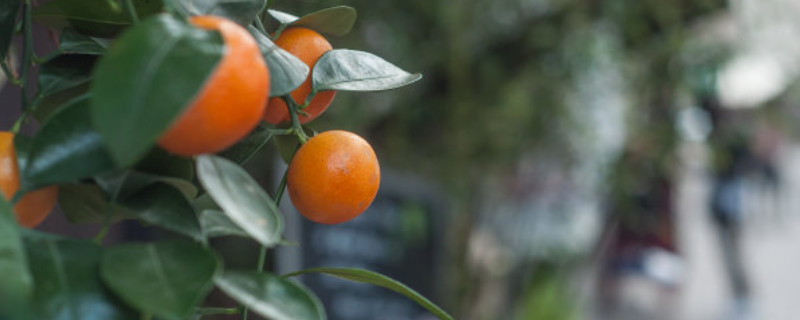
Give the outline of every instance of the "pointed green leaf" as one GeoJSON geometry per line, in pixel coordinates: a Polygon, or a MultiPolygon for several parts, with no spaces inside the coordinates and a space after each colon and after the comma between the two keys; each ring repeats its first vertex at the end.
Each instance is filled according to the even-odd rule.
{"type": "Polygon", "coordinates": [[[208,238],[223,236],[233,236],[248,237],[249,235],[232,221],[228,217],[223,211],[210,209],[204,210],[200,213],[200,223],[202,226],[203,233],[208,238]]]}
{"type": "Polygon", "coordinates": [[[254,22],[256,17],[263,9],[266,4],[266,0],[181,0],[180,3],[187,11],[194,15],[212,15],[224,17],[234,21],[243,26],[247,26],[254,22]]]}
{"type": "Polygon", "coordinates": [[[236,144],[220,153],[221,156],[231,160],[239,164],[242,164],[246,162],[266,144],[272,136],[268,126],[261,124],[254,129],[250,134],[238,142],[236,144]]]}
{"type": "Polygon", "coordinates": [[[22,1],[20,0],[7,0],[0,2],[0,61],[5,60],[10,47],[17,15],[22,1]]]}
{"type": "Polygon", "coordinates": [[[94,55],[79,55],[65,54],[57,57],[44,63],[39,71],[37,99],[38,100],[62,91],[76,87],[90,82],[91,76],[91,71],[97,59],[94,55]]]}
{"type": "Polygon", "coordinates": [[[122,205],[129,209],[138,217],[142,220],[165,229],[186,235],[200,242],[203,238],[199,222],[190,203],[181,192],[169,185],[162,183],[155,183],[121,202],[122,205]]]}
{"type": "Polygon", "coordinates": [[[92,122],[105,141],[115,162],[122,166],[132,165],[148,152],[157,139],[192,100],[202,87],[220,60],[223,50],[223,45],[219,33],[198,29],[169,15],[159,15],[143,21],[131,28],[120,37],[98,63],[94,75],[91,92],[92,122]]]}
{"type": "Polygon", "coordinates": [[[248,29],[253,36],[257,43],[261,52],[264,57],[268,67],[270,75],[270,96],[273,97],[286,95],[301,85],[306,79],[309,73],[309,69],[307,65],[293,55],[274,44],[269,38],[251,25],[248,29]]]}
{"type": "Polygon", "coordinates": [[[23,174],[24,189],[31,190],[49,185],[73,181],[111,170],[114,166],[102,142],[99,134],[93,130],[89,121],[89,107],[88,100],[85,96],[70,103],[59,110],[48,119],[34,138],[29,151],[28,163],[23,174]]]}
{"type": "Polygon", "coordinates": [[[98,40],[94,38],[81,34],[72,29],[66,29],[61,32],[59,49],[60,49],[62,53],[69,54],[101,55],[105,53],[106,49],[106,45],[98,40]]]}
{"type": "Polygon", "coordinates": [[[285,12],[269,9],[268,13],[279,22],[291,26],[308,28],[319,32],[339,36],[343,36],[350,32],[357,18],[357,13],[354,8],[347,6],[337,6],[313,12],[302,17],[298,17],[285,12]]]}
{"type": "MultiPolygon", "coordinates": [[[[165,176],[149,175],[149,177],[154,182],[152,183],[159,182],[169,185],[174,188],[181,192],[186,199],[191,199],[197,196],[198,190],[196,186],[190,181],[178,178],[168,177],[165,176]]],[[[142,173],[143,175],[147,175],[146,173],[142,173]]]]}
{"type": "Polygon", "coordinates": [[[103,284],[97,271],[102,251],[100,247],[88,241],[68,240],[57,240],[39,237],[26,239],[26,249],[29,259],[35,285],[33,307],[37,319],[90,320],[109,320],[138,319],[138,315],[132,310],[127,307],[107,290],[103,284]]]}
{"type": "Polygon", "coordinates": [[[320,302],[310,291],[296,283],[268,273],[229,271],[216,278],[214,283],[224,292],[239,302],[247,306],[253,311],[267,318],[275,320],[306,320],[325,319],[325,312],[320,302]]]}
{"type": "Polygon", "coordinates": [[[190,199],[195,197],[198,191],[192,182],[183,179],[164,176],[131,170],[126,170],[121,172],[115,172],[96,177],[95,180],[102,189],[109,195],[117,194],[117,200],[123,200],[151,185],[160,182],[170,185],[183,193],[185,197],[190,199]]]}
{"type": "Polygon", "coordinates": [[[133,212],[114,203],[109,209],[109,197],[99,186],[92,184],[62,184],[59,187],[58,204],[68,221],[73,224],[100,223],[104,222],[106,214],[111,214],[111,223],[126,219],[136,218],[133,212]]]}
{"type": "Polygon", "coordinates": [[[282,24],[288,24],[300,18],[298,17],[293,15],[285,12],[271,9],[267,9],[268,13],[279,22],[282,24]]]}
{"type": "MultiPolygon", "coordinates": [[[[102,37],[112,37],[131,24],[130,15],[126,10],[124,6],[120,6],[118,1],[96,0],[54,0],[42,4],[33,9],[33,15],[34,21],[49,27],[59,29],[71,27],[86,35],[102,37]]],[[[163,4],[158,0],[132,0],[139,17],[145,17],[161,11],[163,4]]]]}
{"type": "Polygon", "coordinates": [[[426,309],[441,320],[453,320],[452,317],[439,307],[412,289],[397,281],[383,275],[367,270],[351,268],[312,268],[285,275],[288,277],[309,273],[320,273],[329,275],[347,280],[375,285],[394,291],[407,297],[426,309]]]}
{"type": "Polygon", "coordinates": [[[321,33],[330,34],[336,36],[343,36],[350,32],[357,18],[357,14],[354,8],[347,6],[336,6],[311,13],[291,22],[289,26],[298,27],[303,27],[311,29],[321,33]]]}
{"type": "Polygon", "coordinates": [[[421,74],[411,74],[373,54],[361,51],[344,49],[335,49],[324,53],[316,63],[312,72],[312,88],[316,91],[330,90],[351,91],[375,91],[392,89],[407,85],[421,79],[421,74]]]}
{"type": "Polygon", "coordinates": [[[17,221],[12,211],[12,207],[8,204],[4,197],[0,196],[0,285],[0,312],[14,313],[21,303],[26,302],[30,297],[33,287],[33,281],[28,270],[28,263],[19,234],[17,221]]]}
{"type": "Polygon", "coordinates": [[[44,122],[51,114],[69,102],[81,96],[88,94],[90,86],[88,82],[80,85],[59,91],[50,95],[43,96],[37,95],[32,102],[33,108],[31,115],[40,123],[44,122]]]}
{"type": "Polygon", "coordinates": [[[218,261],[214,254],[206,249],[188,242],[171,241],[141,244],[126,244],[118,245],[106,251],[102,258],[100,270],[103,279],[110,289],[130,305],[139,310],[167,320],[185,320],[203,299],[213,286],[213,278],[218,268],[218,261]]]}
{"type": "Polygon", "coordinates": [[[197,164],[198,176],[203,187],[234,223],[244,230],[253,238],[264,246],[271,247],[279,243],[284,227],[282,218],[274,202],[250,175],[238,165],[226,159],[211,155],[198,156],[197,164]]]}
{"type": "Polygon", "coordinates": [[[23,172],[26,170],[29,156],[29,152],[33,140],[23,134],[18,133],[14,135],[13,143],[17,159],[18,172],[23,172]]]}
{"type": "Polygon", "coordinates": [[[205,210],[215,210],[222,211],[220,207],[214,201],[208,193],[199,196],[191,200],[192,205],[195,210],[198,214],[205,210]]]}

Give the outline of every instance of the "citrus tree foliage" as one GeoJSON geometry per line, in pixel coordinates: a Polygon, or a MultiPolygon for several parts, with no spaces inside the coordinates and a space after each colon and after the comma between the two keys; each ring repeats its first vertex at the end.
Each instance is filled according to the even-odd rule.
{"type": "MultiPolygon", "coordinates": [[[[30,138],[19,133],[14,141],[22,188],[14,199],[0,199],[0,318],[27,319],[197,319],[210,314],[258,314],[271,319],[325,319],[325,311],[315,294],[290,278],[263,271],[264,261],[246,271],[228,268],[222,256],[209,245],[210,238],[232,235],[249,239],[266,250],[285,244],[283,214],[277,207],[286,183],[277,190],[265,191],[241,165],[276,137],[284,135],[304,143],[309,133],[296,121],[303,106],[289,105],[293,120],[290,127],[277,128],[264,122],[236,144],[218,154],[205,154],[190,158],[173,155],[156,146],[158,139],[197,96],[227,51],[219,32],[199,29],[187,22],[190,16],[215,14],[240,24],[253,36],[270,73],[269,96],[285,98],[310,75],[313,84],[312,93],[328,90],[359,92],[389,90],[418,81],[422,75],[408,72],[374,54],[349,48],[328,51],[312,69],[272,42],[273,36],[288,27],[301,26],[332,36],[346,36],[357,19],[354,7],[338,6],[301,15],[270,9],[265,0],[53,0],[37,6],[32,0],[8,0],[0,4],[0,51],[5,73],[23,91],[22,116],[11,131],[16,132],[28,116],[37,119],[42,125],[30,138]],[[97,223],[103,227],[93,242],[23,229],[15,223],[12,204],[29,192],[52,184],[60,187],[59,204],[70,223],[97,223]],[[174,235],[171,240],[101,246],[108,225],[131,218],[174,235]],[[57,35],[58,48],[50,53],[32,52],[32,24],[48,27],[57,35]],[[202,305],[208,293],[216,287],[240,304],[234,307],[202,305]],[[36,90],[29,87],[30,65],[39,64],[36,90]],[[22,60],[16,67],[5,62],[9,51],[22,60]],[[18,32],[21,46],[14,46],[11,40],[18,32]]],[[[325,268],[297,272],[318,272],[384,287],[414,300],[440,319],[453,318],[409,287],[368,270],[325,268]]]]}

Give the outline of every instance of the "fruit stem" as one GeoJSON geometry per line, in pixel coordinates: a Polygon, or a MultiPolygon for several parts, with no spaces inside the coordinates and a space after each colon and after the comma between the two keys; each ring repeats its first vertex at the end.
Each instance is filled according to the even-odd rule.
{"type": "Polygon", "coordinates": [[[288,170],[285,170],[282,177],[275,195],[274,201],[277,207],[278,206],[279,206],[282,199],[283,194],[287,185],[287,176],[288,170]]]}
{"type": "Polygon", "coordinates": [[[297,108],[302,111],[304,109],[309,105],[316,94],[317,92],[316,90],[312,90],[307,96],[303,104],[297,108]]]}
{"type": "Polygon", "coordinates": [[[23,5],[24,14],[23,17],[24,43],[23,41],[23,53],[20,78],[19,79],[21,91],[21,100],[22,110],[27,109],[27,79],[28,71],[33,53],[33,40],[31,20],[32,19],[31,4],[29,0],[26,0],[23,5]]]}
{"type": "Polygon", "coordinates": [[[288,128],[284,129],[268,129],[270,133],[270,135],[290,135],[294,133],[294,129],[292,128],[288,128]]]}
{"type": "Polygon", "coordinates": [[[126,9],[128,12],[130,16],[131,20],[133,24],[137,24],[139,21],[138,13],[136,11],[133,5],[132,0],[125,0],[126,9]]]}
{"type": "Polygon", "coordinates": [[[112,215],[113,211],[113,207],[117,200],[120,192],[124,183],[128,176],[125,176],[119,183],[116,187],[109,202],[107,203],[104,214],[103,226],[96,236],[94,237],[94,241],[99,245],[101,245],[109,229],[112,215]]]}
{"type": "MultiPolygon", "coordinates": [[[[275,205],[279,207],[284,192],[287,184],[287,176],[288,170],[285,170],[283,174],[280,182],[275,194],[274,199],[275,205]]],[[[267,250],[267,246],[261,246],[259,252],[258,263],[256,271],[260,273],[263,269],[265,263],[267,250]]],[[[243,312],[242,319],[247,320],[247,316],[248,310],[245,305],[243,312]]]]}
{"type": "Polygon", "coordinates": [[[290,24],[282,23],[281,23],[277,30],[275,32],[272,38],[273,39],[277,39],[280,35],[289,25],[290,24]]]}
{"type": "Polygon", "coordinates": [[[33,62],[40,65],[45,63],[51,60],[62,53],[61,49],[57,47],[57,49],[52,51],[52,52],[41,58],[36,56],[33,57],[33,62]]]}
{"type": "Polygon", "coordinates": [[[22,125],[27,117],[27,112],[23,111],[23,113],[15,122],[10,130],[11,133],[16,134],[18,133],[22,125]]]}
{"type": "Polygon", "coordinates": [[[263,34],[268,35],[268,34],[264,26],[261,18],[260,15],[257,15],[254,21],[254,23],[257,29],[261,31],[263,34]]]}
{"type": "Polygon", "coordinates": [[[286,95],[282,97],[286,104],[291,118],[293,131],[303,145],[308,139],[308,137],[305,133],[299,121],[298,114],[298,108],[296,103],[290,95],[286,95]]]}

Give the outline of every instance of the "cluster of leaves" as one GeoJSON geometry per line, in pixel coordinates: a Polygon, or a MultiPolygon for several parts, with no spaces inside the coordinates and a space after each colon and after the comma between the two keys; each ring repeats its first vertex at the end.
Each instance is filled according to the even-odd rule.
{"type": "MultiPolygon", "coordinates": [[[[157,138],[192,100],[214,69],[225,50],[219,33],[195,29],[185,19],[188,15],[212,14],[226,17],[248,28],[260,46],[271,76],[270,96],[285,96],[301,84],[310,72],[313,90],[372,91],[391,89],[417,81],[422,76],[408,73],[372,54],[355,50],[338,49],[327,52],[311,70],[298,59],[273,44],[262,23],[262,12],[274,18],[280,31],[288,26],[302,26],[333,35],[347,34],[355,21],[356,11],[349,7],[334,7],[299,17],[266,8],[266,0],[125,0],[54,0],[35,8],[28,0],[3,1],[0,19],[0,47],[4,62],[15,29],[25,34],[22,78],[29,63],[41,63],[37,91],[31,100],[23,99],[23,118],[30,115],[42,121],[41,129],[32,137],[16,134],[15,142],[22,184],[20,194],[53,184],[60,187],[59,203],[68,220],[74,223],[102,223],[104,227],[94,242],[19,229],[14,220],[10,203],[0,198],[0,299],[1,316],[37,319],[124,319],[153,316],[160,319],[185,319],[213,313],[242,313],[246,318],[247,308],[271,319],[325,319],[324,309],[312,292],[286,277],[313,272],[381,286],[407,296],[442,319],[451,319],[449,315],[413,290],[385,276],[361,269],[321,268],[299,271],[283,277],[262,271],[265,250],[282,244],[283,221],[277,205],[285,186],[285,179],[272,199],[241,166],[281,130],[263,124],[236,145],[218,155],[202,155],[193,160],[172,155],[154,146],[157,138]],[[259,266],[250,271],[228,270],[207,241],[218,236],[239,236],[253,239],[263,247],[259,266]],[[99,246],[110,223],[130,218],[176,233],[176,240],[99,246]],[[43,59],[31,58],[31,20],[61,31],[58,49],[43,59]],[[245,308],[211,308],[198,306],[215,285],[245,308]]],[[[15,79],[5,63],[4,68],[26,96],[25,80],[15,79]]]]}

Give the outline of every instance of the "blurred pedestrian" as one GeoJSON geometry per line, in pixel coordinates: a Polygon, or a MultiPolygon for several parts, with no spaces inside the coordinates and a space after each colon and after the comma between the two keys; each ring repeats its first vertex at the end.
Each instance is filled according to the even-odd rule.
{"type": "Polygon", "coordinates": [[[746,175],[756,167],[754,154],[750,147],[749,136],[742,127],[738,126],[732,115],[734,111],[723,109],[714,98],[705,98],[702,102],[703,108],[707,110],[711,116],[713,130],[708,141],[711,151],[711,169],[712,187],[709,199],[709,205],[712,221],[719,238],[726,275],[730,284],[732,299],[732,305],[727,319],[748,319],[751,313],[751,290],[749,277],[745,269],[742,253],[742,233],[744,222],[745,209],[744,202],[746,175]]]}

